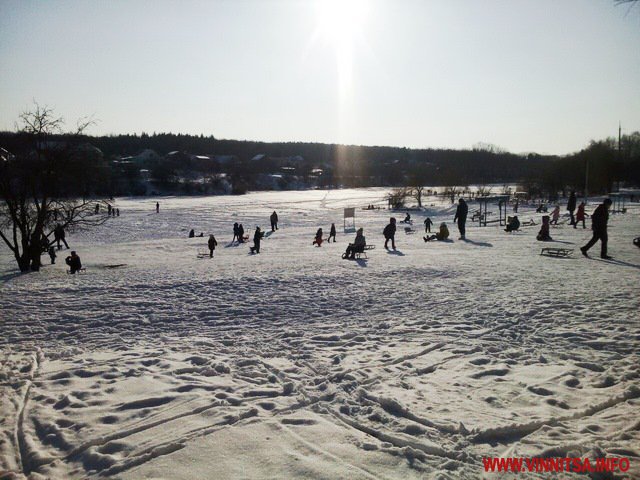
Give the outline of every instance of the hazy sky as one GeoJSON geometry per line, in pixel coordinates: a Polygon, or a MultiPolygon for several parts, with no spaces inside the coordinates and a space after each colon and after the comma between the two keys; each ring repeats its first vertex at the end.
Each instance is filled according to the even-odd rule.
{"type": "Polygon", "coordinates": [[[640,129],[640,7],[614,6],[613,0],[341,0],[115,1],[0,1],[0,130],[12,130],[20,112],[31,106],[33,99],[53,107],[72,127],[79,116],[94,115],[99,121],[89,134],[175,132],[211,135],[222,138],[274,141],[310,141],[372,145],[469,148],[479,141],[496,144],[513,152],[568,153],[586,146],[590,140],[617,135],[618,120],[626,133],[640,129]]]}

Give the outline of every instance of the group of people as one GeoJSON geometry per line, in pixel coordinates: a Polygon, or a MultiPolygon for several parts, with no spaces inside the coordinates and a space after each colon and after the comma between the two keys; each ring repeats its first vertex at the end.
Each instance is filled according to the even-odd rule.
{"type": "MultiPolygon", "coordinates": [[[[112,205],[108,203],[107,204],[107,216],[111,216],[113,217],[120,216],[120,213],[119,208],[112,207],[112,205]]],[[[100,210],[100,204],[96,202],[95,209],[95,214],[98,214],[100,210]]]]}

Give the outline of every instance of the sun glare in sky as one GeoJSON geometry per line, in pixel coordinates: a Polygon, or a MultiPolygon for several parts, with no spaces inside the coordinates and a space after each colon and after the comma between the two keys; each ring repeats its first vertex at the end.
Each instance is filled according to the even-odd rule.
{"type": "Polygon", "coordinates": [[[317,0],[315,4],[316,22],[316,29],[313,40],[334,50],[336,62],[336,71],[338,87],[338,100],[340,132],[344,134],[350,120],[350,116],[353,85],[354,57],[358,46],[364,43],[364,32],[368,11],[366,0],[317,0]]]}

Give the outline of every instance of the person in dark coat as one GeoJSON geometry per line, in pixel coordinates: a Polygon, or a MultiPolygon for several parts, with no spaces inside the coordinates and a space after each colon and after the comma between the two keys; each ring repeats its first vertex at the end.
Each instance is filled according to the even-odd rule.
{"type": "Polygon", "coordinates": [[[388,250],[388,241],[391,240],[393,250],[396,250],[395,242],[396,224],[396,219],[393,217],[390,218],[390,223],[384,228],[383,233],[385,240],[384,248],[388,250]]]}
{"type": "Polygon", "coordinates": [[[403,221],[404,223],[409,224],[411,223],[411,216],[409,212],[407,212],[406,215],[405,219],[403,221]]]}
{"type": "Polygon", "coordinates": [[[433,224],[432,219],[431,221],[430,217],[427,217],[424,222],[425,228],[425,233],[430,233],[431,231],[431,227],[433,224]]]}
{"type": "Polygon", "coordinates": [[[320,247],[321,247],[323,240],[323,232],[322,228],[319,228],[317,231],[313,242],[312,245],[316,245],[316,244],[320,247]]]}
{"type": "Polygon", "coordinates": [[[458,221],[457,222],[458,227],[460,234],[460,239],[464,240],[466,231],[466,221],[468,213],[468,206],[464,199],[460,197],[457,209],[454,218],[454,222],[458,221]]]}
{"type": "Polygon", "coordinates": [[[570,225],[575,225],[576,221],[574,217],[574,212],[576,208],[576,196],[575,191],[571,191],[568,201],[567,206],[567,210],[569,211],[570,215],[570,225]]]}
{"type": "Polygon", "coordinates": [[[240,243],[244,243],[244,229],[242,224],[239,224],[238,227],[238,242],[240,243]]]}
{"type": "Polygon", "coordinates": [[[109,203],[108,205],[108,215],[110,216],[112,212],[112,207],[109,203]]]}
{"type": "Polygon", "coordinates": [[[100,205],[97,203],[96,202],[95,209],[95,214],[98,214],[99,212],[100,205]]]}
{"type": "Polygon", "coordinates": [[[195,236],[195,234],[194,229],[191,229],[188,235],[189,238],[194,238],[195,236]]]}
{"type": "Polygon", "coordinates": [[[215,249],[217,245],[217,242],[214,236],[215,235],[210,235],[208,241],[208,247],[210,251],[210,258],[214,257],[213,256],[213,252],[215,249]]]}
{"type": "Polygon", "coordinates": [[[68,273],[74,274],[78,271],[82,269],[82,266],[80,258],[76,253],[75,251],[72,251],[70,256],[69,256],[65,259],[65,263],[70,267],[70,272],[68,273]]]}
{"type": "Polygon", "coordinates": [[[575,223],[573,224],[574,228],[577,228],[578,223],[582,221],[583,227],[584,230],[586,228],[585,219],[586,215],[585,214],[585,206],[584,202],[581,202],[577,209],[575,223]]]}
{"type": "Polygon", "coordinates": [[[347,259],[354,260],[356,253],[361,253],[364,251],[366,244],[366,240],[363,234],[363,228],[359,228],[356,233],[356,237],[354,242],[349,244],[345,252],[342,256],[343,259],[347,259]]]}
{"type": "Polygon", "coordinates": [[[590,241],[584,246],[579,249],[585,257],[588,257],[587,251],[599,240],[601,241],[601,259],[609,259],[613,258],[607,255],[607,245],[608,239],[607,228],[607,224],[609,216],[609,210],[612,203],[611,199],[607,198],[602,204],[597,207],[592,215],[592,227],[593,235],[590,241]]]}
{"type": "Polygon", "coordinates": [[[542,217],[542,223],[541,228],[537,236],[537,241],[551,241],[552,239],[550,236],[550,218],[547,214],[542,217]]]}
{"type": "Polygon", "coordinates": [[[159,202],[156,202],[156,213],[159,213],[159,209],[160,207],[159,202]]]}
{"type": "Polygon", "coordinates": [[[330,241],[332,237],[334,239],[334,243],[336,243],[336,228],[334,223],[331,224],[331,225],[329,237],[328,236],[327,242],[331,242],[330,241]]]}
{"type": "Polygon", "coordinates": [[[54,238],[57,244],[57,247],[59,251],[61,248],[60,242],[63,242],[66,248],[69,249],[69,247],[65,239],[65,233],[64,229],[61,224],[57,224],[54,230],[54,238]]]}
{"type": "Polygon", "coordinates": [[[232,243],[237,240],[239,241],[239,227],[237,222],[235,222],[233,226],[233,236],[232,243]]]}
{"type": "Polygon", "coordinates": [[[39,271],[41,264],[40,258],[42,253],[42,249],[41,236],[34,232],[31,237],[29,245],[29,256],[31,264],[31,271],[39,271]]]}
{"type": "Polygon", "coordinates": [[[254,243],[254,247],[250,247],[251,254],[252,253],[260,254],[260,246],[261,240],[265,233],[261,232],[261,231],[260,227],[257,226],[254,235],[253,239],[254,243]]]}
{"type": "Polygon", "coordinates": [[[50,257],[51,263],[52,265],[55,264],[56,255],[55,250],[55,249],[52,244],[48,249],[48,254],[50,257]]]}
{"type": "Polygon", "coordinates": [[[119,218],[120,214],[119,208],[116,208],[116,216],[118,216],[119,218]]]}
{"type": "Polygon", "coordinates": [[[278,221],[278,216],[275,210],[273,212],[270,217],[271,228],[272,232],[276,230],[278,230],[278,225],[277,227],[278,221]]]}
{"type": "Polygon", "coordinates": [[[520,227],[520,222],[517,216],[514,216],[510,218],[510,222],[506,225],[505,231],[508,232],[517,231],[520,227]]]}

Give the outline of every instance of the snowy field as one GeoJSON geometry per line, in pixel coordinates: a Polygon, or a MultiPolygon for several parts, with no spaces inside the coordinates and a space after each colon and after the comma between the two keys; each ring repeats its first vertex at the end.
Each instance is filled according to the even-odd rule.
{"type": "MultiPolygon", "coordinates": [[[[67,276],[63,250],[56,265],[47,265],[38,273],[19,275],[6,247],[0,252],[0,478],[247,479],[372,479],[483,478],[482,457],[628,457],[631,462],[630,478],[640,478],[640,286],[640,250],[631,243],[640,233],[640,205],[633,203],[626,214],[612,215],[609,224],[611,262],[599,260],[599,243],[585,260],[577,249],[590,237],[590,230],[574,229],[565,223],[551,229],[554,244],[542,244],[534,239],[539,227],[526,227],[510,235],[495,224],[483,228],[468,224],[467,241],[461,241],[452,222],[455,206],[428,198],[425,212],[412,212],[417,233],[405,234],[402,223],[396,236],[397,252],[384,250],[382,233],[390,212],[361,210],[370,202],[385,206],[383,189],[256,193],[235,197],[160,198],[160,213],[155,214],[155,199],[117,199],[121,215],[96,230],[66,236],[87,269],[86,274],[67,276]],[[357,206],[356,221],[375,248],[364,261],[343,261],[340,256],[355,233],[343,233],[342,207],[357,206]],[[230,245],[233,222],[240,222],[251,236],[256,225],[268,228],[268,216],[275,209],[280,216],[280,229],[263,241],[260,255],[249,255],[248,245],[230,245]],[[424,215],[449,223],[453,243],[422,242],[424,215]],[[332,220],[338,228],[338,243],[312,247],[315,230],[321,226],[327,236],[332,220]],[[538,255],[545,246],[576,248],[572,258],[551,258],[538,255]],[[219,243],[213,259],[197,257],[212,232],[219,243]],[[190,228],[206,237],[187,239],[190,228]]],[[[570,474],[519,474],[516,478],[586,478],[570,474]]],[[[520,220],[539,219],[532,208],[520,207],[520,220]]]]}

